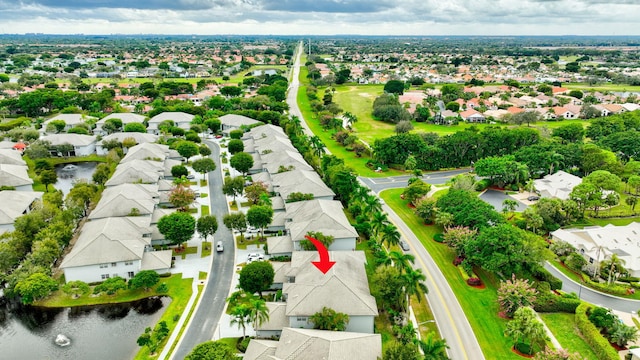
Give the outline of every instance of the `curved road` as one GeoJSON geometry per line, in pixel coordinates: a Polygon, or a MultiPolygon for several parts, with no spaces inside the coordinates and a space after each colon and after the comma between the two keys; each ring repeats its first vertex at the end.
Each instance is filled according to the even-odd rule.
{"type": "Polygon", "coordinates": [[[387,212],[389,218],[398,228],[403,237],[407,241],[416,260],[415,265],[422,270],[427,279],[426,284],[429,290],[426,296],[442,337],[446,339],[447,343],[450,347],[448,352],[451,359],[484,359],[482,351],[470,325],[456,297],[443,274],[417,237],[398,215],[387,205],[383,204],[383,210],[387,212]]]}
{"type": "MultiPolygon", "coordinates": [[[[408,179],[412,177],[411,175],[400,175],[402,176],[382,177],[376,178],[360,177],[359,179],[376,194],[384,190],[394,188],[403,188],[407,186],[408,179]]],[[[462,168],[462,169],[439,171],[424,173],[421,178],[425,182],[436,185],[444,184],[452,178],[460,174],[469,173],[470,168],[462,168]]]]}
{"type": "Polygon", "coordinates": [[[629,313],[636,312],[640,309],[640,300],[626,299],[606,294],[593,290],[578,283],[570,279],[552,265],[547,262],[544,267],[563,282],[562,290],[566,292],[574,292],[579,295],[580,299],[593,304],[615,310],[629,313]]]}
{"type": "MultiPolygon", "coordinates": [[[[225,250],[223,253],[212,252],[213,259],[208,276],[208,280],[200,299],[189,323],[170,358],[175,359],[184,359],[189,352],[198,344],[211,340],[214,336],[214,332],[219,322],[229,293],[235,265],[234,252],[235,247],[232,234],[225,226],[219,226],[216,232],[214,241],[223,241],[225,250]]],[[[226,197],[222,194],[220,186],[223,182],[221,168],[219,147],[211,142],[205,141],[212,151],[211,156],[216,163],[217,169],[209,174],[210,213],[216,216],[220,223],[228,211],[226,197]]]]}

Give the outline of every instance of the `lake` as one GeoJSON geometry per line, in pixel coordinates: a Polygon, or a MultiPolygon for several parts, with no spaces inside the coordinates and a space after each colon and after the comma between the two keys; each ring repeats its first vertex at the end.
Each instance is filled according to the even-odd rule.
{"type": "Polygon", "coordinates": [[[91,182],[93,173],[97,166],[98,162],[80,162],[82,163],[62,164],[56,166],[55,170],[58,176],[58,181],[54,185],[55,188],[62,191],[65,195],[69,193],[70,190],[73,186],[74,182],[80,179],[85,179],[89,182],[91,182]],[[75,166],[75,170],[65,170],[64,167],[70,165],[75,166]]]}
{"type": "Polygon", "coordinates": [[[167,297],[155,297],[128,303],[51,309],[27,306],[20,306],[10,309],[4,304],[0,310],[0,358],[16,360],[61,359],[124,360],[133,358],[139,349],[136,341],[146,327],[154,327],[171,300],[167,297]],[[64,347],[57,346],[54,341],[58,334],[63,334],[71,340],[71,345],[64,347]]]}

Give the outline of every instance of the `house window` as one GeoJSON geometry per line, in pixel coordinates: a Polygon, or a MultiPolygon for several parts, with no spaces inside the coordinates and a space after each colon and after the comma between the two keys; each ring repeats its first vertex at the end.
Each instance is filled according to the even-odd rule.
{"type": "Polygon", "coordinates": [[[585,250],[584,249],[580,249],[580,253],[583,254],[585,253],[585,250]]]}
{"type": "Polygon", "coordinates": [[[307,322],[307,317],[297,317],[297,321],[300,322],[307,322]]]}
{"type": "Polygon", "coordinates": [[[112,263],[111,264],[112,267],[116,267],[117,265],[118,264],[114,262],[112,263]]]}
{"type": "Polygon", "coordinates": [[[134,264],[133,263],[132,261],[128,261],[124,263],[126,264],[125,265],[129,266],[134,264]]]}
{"type": "Polygon", "coordinates": [[[594,260],[594,259],[590,257],[589,259],[589,263],[593,264],[594,260]]]}
{"type": "Polygon", "coordinates": [[[100,268],[107,268],[108,266],[108,264],[100,264],[100,268]]]}
{"type": "Polygon", "coordinates": [[[102,274],[101,277],[103,280],[108,279],[109,279],[110,275],[109,277],[109,274],[102,274]]]}
{"type": "Polygon", "coordinates": [[[133,278],[134,276],[134,272],[130,271],[129,273],[128,271],[128,276],[129,278],[133,278]]]}

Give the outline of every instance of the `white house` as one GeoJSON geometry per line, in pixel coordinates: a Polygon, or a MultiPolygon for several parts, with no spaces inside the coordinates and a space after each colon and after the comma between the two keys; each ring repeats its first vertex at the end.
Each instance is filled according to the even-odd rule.
{"type": "Polygon", "coordinates": [[[129,279],[142,270],[152,270],[162,273],[170,272],[172,251],[152,251],[151,242],[150,217],[135,217],[115,217],[98,219],[86,222],[80,230],[78,238],[70,253],[66,255],[60,267],[64,271],[66,282],[80,280],[88,283],[101,281],[118,276],[129,279]]]}
{"type": "Polygon", "coordinates": [[[31,191],[32,189],[33,180],[28,176],[27,167],[28,166],[22,165],[0,164],[0,187],[12,187],[16,190],[21,191],[31,191]]]}
{"type": "Polygon", "coordinates": [[[311,263],[318,260],[317,252],[297,251],[292,254],[291,266],[286,275],[286,281],[282,286],[285,307],[281,302],[268,303],[270,311],[269,321],[256,328],[257,335],[261,337],[277,335],[277,327],[288,322],[288,326],[294,328],[313,328],[313,323],[309,318],[326,307],[349,315],[346,331],[365,333],[374,333],[374,319],[378,314],[376,303],[369,289],[365,268],[366,257],[362,251],[330,252],[330,258],[337,263],[324,275],[311,263]]]}
{"type": "Polygon", "coordinates": [[[307,329],[284,328],[278,341],[258,339],[252,339],[244,355],[243,360],[274,360],[281,359],[314,360],[318,359],[329,360],[376,360],[382,358],[382,342],[380,334],[368,334],[307,329]]]}
{"type": "Polygon", "coordinates": [[[14,223],[17,218],[31,211],[35,202],[41,199],[43,194],[42,192],[27,191],[13,191],[5,190],[0,192],[0,204],[4,204],[0,208],[0,234],[14,230],[14,223]]]}
{"type": "MultiPolygon", "coordinates": [[[[103,137],[101,141],[97,143],[96,148],[96,153],[99,155],[106,155],[108,151],[103,145],[104,143],[112,141],[116,141],[122,143],[125,139],[130,138],[135,140],[136,144],[151,143],[155,143],[159,136],[154,134],[131,132],[118,132],[103,137]]],[[[128,153],[128,149],[126,147],[124,150],[125,154],[128,153]]]]}
{"type": "Polygon", "coordinates": [[[567,242],[576,248],[592,266],[599,266],[600,262],[611,257],[612,254],[616,254],[619,258],[625,262],[625,268],[635,277],[640,277],[640,223],[634,222],[625,226],[615,226],[610,224],[603,227],[597,226],[580,229],[560,229],[551,233],[553,240],[567,242]]]}
{"type": "Polygon", "coordinates": [[[65,121],[65,128],[61,131],[65,132],[72,128],[84,123],[88,120],[96,120],[96,117],[87,116],[83,114],[59,114],[43,123],[42,131],[46,131],[47,126],[53,121],[60,120],[65,121]]]}
{"type": "Polygon", "coordinates": [[[26,163],[22,157],[21,152],[9,148],[7,149],[0,149],[0,164],[19,165],[26,166],[26,163]]]}
{"type": "Polygon", "coordinates": [[[147,131],[149,133],[158,135],[160,131],[158,127],[162,122],[167,120],[172,121],[174,125],[184,130],[189,130],[190,128],[191,122],[195,116],[194,115],[182,112],[164,112],[155,116],[148,120],[148,124],[147,131]]]}
{"type": "Polygon", "coordinates": [[[242,127],[248,127],[253,126],[258,124],[262,124],[262,122],[245,116],[233,114],[227,114],[218,118],[221,122],[222,126],[222,132],[228,135],[232,130],[236,130],[242,127]]]}
{"type": "Polygon", "coordinates": [[[96,128],[92,131],[96,135],[100,135],[104,136],[108,133],[102,129],[103,126],[107,120],[112,119],[119,119],[123,122],[123,127],[130,123],[143,123],[146,117],[142,115],[134,113],[113,113],[96,122],[96,128]]]}
{"type": "Polygon", "coordinates": [[[543,178],[534,180],[534,186],[536,190],[542,197],[553,198],[564,200],[568,199],[574,187],[582,183],[582,179],[580,177],[561,171],[559,171],[553,174],[544,176],[543,178]]]}
{"type": "Polygon", "coordinates": [[[59,156],[87,156],[96,153],[96,142],[97,138],[96,136],[80,134],[53,134],[40,137],[40,140],[49,141],[53,147],[66,144],[72,145],[73,149],[67,154],[62,154],[58,153],[59,156]]]}

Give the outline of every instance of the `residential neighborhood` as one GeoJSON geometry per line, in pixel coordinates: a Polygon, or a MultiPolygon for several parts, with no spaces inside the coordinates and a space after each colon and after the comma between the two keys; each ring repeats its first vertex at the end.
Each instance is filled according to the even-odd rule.
{"type": "Polygon", "coordinates": [[[640,146],[640,96],[637,49],[633,39],[612,37],[609,44],[598,44],[592,37],[439,38],[264,37],[155,37],[95,39],[81,35],[65,37],[35,36],[0,38],[0,204],[0,307],[10,333],[23,327],[24,318],[45,319],[19,334],[21,342],[34,342],[33,349],[18,349],[0,332],[0,345],[10,358],[34,358],[70,349],[100,360],[105,348],[80,346],[88,334],[104,336],[95,324],[57,328],[61,319],[88,320],[93,312],[131,329],[104,339],[106,346],[119,348],[118,357],[148,359],[369,359],[608,359],[640,359],[637,302],[640,298],[640,146]],[[61,316],[41,316],[42,309],[60,312],[61,316]],[[35,328],[49,331],[36,338],[35,328]]]}

